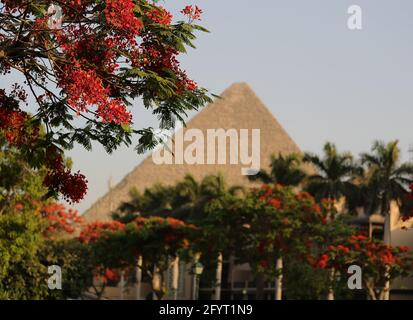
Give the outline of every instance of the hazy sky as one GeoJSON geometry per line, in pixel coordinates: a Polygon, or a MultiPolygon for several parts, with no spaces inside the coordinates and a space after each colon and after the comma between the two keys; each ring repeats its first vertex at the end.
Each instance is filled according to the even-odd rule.
{"type": "MultiPolygon", "coordinates": [[[[211,34],[202,34],[197,41],[198,48],[182,59],[183,63],[189,74],[203,86],[219,94],[232,83],[240,81],[248,82],[300,147],[306,151],[319,152],[326,141],[335,142],[341,150],[357,153],[368,150],[375,139],[388,140],[399,139],[406,160],[409,143],[413,143],[412,127],[413,111],[413,2],[406,0],[299,0],[254,0],[200,0],[196,2],[173,0],[165,2],[165,6],[176,13],[187,4],[197,4],[205,9],[202,24],[210,30],[211,34]],[[347,27],[347,8],[355,3],[363,8],[363,31],[350,31],[347,27]]],[[[101,147],[96,146],[91,153],[78,148],[68,154],[73,157],[76,169],[80,169],[89,179],[89,192],[87,198],[77,207],[82,211],[87,208],[108,190],[108,179],[112,176],[114,184],[118,182],[139,163],[143,156],[137,156],[133,150],[122,149],[112,155],[106,155],[101,147]]],[[[140,126],[155,125],[151,117],[142,110],[141,103],[136,103],[133,120],[140,126]]]]}

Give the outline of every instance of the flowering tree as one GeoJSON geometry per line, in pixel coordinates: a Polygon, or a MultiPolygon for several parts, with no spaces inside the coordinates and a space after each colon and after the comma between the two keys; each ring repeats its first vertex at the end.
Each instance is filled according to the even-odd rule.
{"type": "Polygon", "coordinates": [[[282,297],[282,280],[283,258],[287,253],[292,252],[298,255],[306,253],[305,243],[313,236],[312,231],[315,224],[322,223],[326,223],[326,217],[328,212],[327,208],[320,207],[308,193],[295,193],[291,187],[284,187],[280,185],[265,185],[260,189],[256,190],[246,199],[246,209],[251,221],[249,233],[251,243],[253,244],[251,254],[250,252],[251,265],[259,272],[265,273],[268,277],[276,279],[276,299],[280,300],[282,297]]]}
{"type": "Polygon", "coordinates": [[[178,58],[188,45],[192,47],[196,30],[207,31],[194,22],[200,19],[201,11],[198,7],[186,6],[181,13],[187,17],[186,21],[173,22],[173,15],[155,1],[140,0],[72,1],[63,0],[49,1],[0,0],[0,74],[5,75],[13,71],[21,74],[25,83],[13,84],[9,90],[0,89],[0,127],[9,143],[21,148],[30,165],[36,168],[45,163],[49,173],[44,181],[51,194],[62,194],[68,201],[77,202],[83,198],[87,190],[85,177],[78,172],[73,173],[65,164],[62,157],[63,151],[72,148],[76,142],[90,150],[92,140],[102,144],[109,153],[122,144],[131,145],[133,133],[141,135],[136,150],[142,152],[157,145],[152,128],[132,128],[133,120],[129,108],[135,98],[142,98],[145,107],[152,110],[159,120],[162,128],[170,129],[177,119],[183,121],[188,111],[199,108],[211,99],[206,91],[191,80],[180,66],[178,58]],[[31,114],[24,110],[24,106],[33,101],[35,112],[31,114]],[[44,125],[44,133],[39,125],[44,125]]]}
{"type": "Polygon", "coordinates": [[[341,243],[345,242],[349,237],[355,233],[354,227],[350,226],[347,219],[348,217],[341,215],[337,215],[331,200],[324,199],[320,202],[328,213],[329,219],[323,220],[321,224],[314,224],[311,231],[312,235],[309,241],[306,242],[305,262],[307,262],[310,267],[328,270],[328,276],[326,279],[326,285],[328,290],[327,297],[328,300],[335,300],[335,288],[338,287],[337,279],[341,270],[337,270],[334,265],[327,265],[325,259],[326,258],[324,254],[327,249],[335,246],[339,252],[342,248],[341,243]]]}
{"type": "Polygon", "coordinates": [[[164,272],[170,268],[173,259],[189,248],[190,243],[195,227],[177,219],[156,217],[145,218],[139,217],[126,225],[116,221],[103,223],[97,222],[85,226],[79,237],[80,241],[89,245],[91,250],[90,257],[95,263],[95,283],[93,288],[99,299],[102,295],[109,281],[119,280],[121,272],[130,272],[137,264],[138,257],[143,256],[143,263],[140,267],[148,274],[152,281],[152,287],[159,300],[167,293],[164,278],[164,272]]]}
{"type": "Polygon", "coordinates": [[[324,269],[334,269],[346,275],[349,265],[358,265],[362,270],[362,277],[364,285],[371,300],[384,300],[386,295],[386,282],[401,276],[407,276],[413,269],[412,256],[408,254],[409,247],[394,247],[384,244],[383,241],[370,239],[363,235],[353,235],[340,243],[335,245],[329,245],[327,249],[321,254],[315,264],[316,267],[324,269]]]}
{"type": "Polygon", "coordinates": [[[196,226],[188,224],[180,220],[172,218],[151,217],[149,218],[137,218],[132,225],[132,234],[135,234],[137,241],[136,246],[139,253],[143,258],[143,263],[142,268],[151,279],[152,289],[155,293],[158,299],[162,299],[167,292],[164,276],[166,270],[170,268],[176,257],[189,258],[189,250],[191,242],[195,235],[196,226]]]}
{"type": "Polygon", "coordinates": [[[0,131],[0,255],[1,259],[0,268],[0,299],[37,299],[78,298],[85,288],[90,287],[90,273],[88,261],[85,257],[85,252],[76,242],[69,239],[70,235],[81,221],[76,211],[66,209],[63,205],[50,202],[42,197],[48,192],[42,184],[47,171],[42,167],[35,170],[27,163],[22,155],[22,150],[8,143],[4,134],[0,131]],[[47,286],[47,280],[50,276],[47,272],[47,265],[60,265],[64,271],[62,277],[65,284],[62,290],[50,291],[47,286]]]}
{"type": "Polygon", "coordinates": [[[223,263],[224,257],[228,257],[231,262],[233,258],[237,258],[242,261],[247,261],[248,251],[244,249],[248,247],[247,236],[250,226],[250,222],[244,211],[244,198],[238,195],[226,192],[210,199],[202,206],[202,218],[198,219],[197,224],[199,227],[199,235],[192,247],[194,251],[202,253],[201,260],[206,270],[215,270],[214,278],[210,279],[211,275],[207,272],[203,272],[203,277],[204,283],[212,284],[215,288],[215,299],[220,301],[221,295],[222,275],[223,263]]]}
{"type": "Polygon", "coordinates": [[[107,286],[111,282],[117,282],[120,278],[120,269],[127,269],[129,264],[125,262],[131,254],[126,253],[127,249],[125,245],[114,240],[115,236],[125,230],[125,225],[116,221],[109,222],[94,222],[83,226],[83,227],[78,238],[79,242],[83,244],[87,247],[89,260],[93,266],[93,274],[90,274],[90,278],[93,279],[91,286],[98,299],[101,299],[107,286]]]}
{"type": "Polygon", "coordinates": [[[98,222],[93,222],[84,226],[78,238],[80,242],[87,243],[94,243],[103,235],[106,237],[105,231],[120,231],[125,229],[125,225],[121,223],[116,221],[104,222],[100,222],[96,221],[98,222]]]}

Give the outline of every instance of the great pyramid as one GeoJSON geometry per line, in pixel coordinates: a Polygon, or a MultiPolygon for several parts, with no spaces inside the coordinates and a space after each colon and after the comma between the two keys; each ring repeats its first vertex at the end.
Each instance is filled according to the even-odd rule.
{"type": "MultiPolygon", "coordinates": [[[[260,150],[261,168],[268,169],[270,154],[278,154],[301,153],[299,148],[252,90],[246,83],[235,83],[224,92],[219,99],[208,105],[188,122],[184,131],[192,128],[199,129],[204,133],[208,129],[250,129],[260,129],[260,150]]],[[[86,221],[109,220],[113,211],[124,201],[129,200],[129,191],[134,187],[142,191],[158,182],[167,185],[171,185],[182,179],[188,173],[200,180],[206,175],[223,173],[229,185],[249,185],[247,177],[241,174],[242,164],[234,164],[212,165],[165,164],[159,165],[154,163],[151,154],[143,161],[117,185],[88,209],[84,215],[86,221]]],[[[226,148],[229,149],[229,142],[226,148]]]]}

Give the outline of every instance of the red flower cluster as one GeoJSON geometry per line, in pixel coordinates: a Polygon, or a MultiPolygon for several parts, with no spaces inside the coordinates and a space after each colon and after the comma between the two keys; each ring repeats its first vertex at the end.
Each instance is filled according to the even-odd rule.
{"type": "Polygon", "coordinates": [[[165,9],[163,7],[159,6],[159,7],[153,9],[146,14],[147,16],[152,22],[163,25],[170,25],[172,21],[173,17],[173,15],[165,9]]]}
{"type": "Polygon", "coordinates": [[[366,236],[362,234],[357,234],[359,235],[354,235],[350,237],[349,241],[350,243],[354,243],[358,241],[367,241],[369,238],[366,236]]]}
{"type": "MultiPolygon", "coordinates": [[[[5,138],[10,145],[20,146],[23,145],[30,146],[37,141],[39,134],[39,127],[33,127],[25,126],[29,116],[19,108],[19,100],[24,101],[26,97],[25,92],[19,89],[19,87],[15,86],[10,96],[6,95],[5,91],[0,88],[0,128],[5,138]]],[[[48,150],[46,157],[46,166],[49,170],[44,179],[44,185],[62,194],[67,201],[76,203],[83,199],[87,189],[87,181],[84,176],[78,172],[73,174],[64,166],[63,158],[56,148],[53,147],[48,150]]]]}
{"type": "Polygon", "coordinates": [[[394,264],[396,262],[396,258],[393,254],[391,250],[383,250],[385,251],[381,252],[380,258],[381,260],[384,264],[389,265],[394,264]]]}
{"type": "Polygon", "coordinates": [[[24,100],[25,96],[18,95],[17,97],[14,95],[7,95],[4,89],[0,89],[0,129],[3,133],[8,143],[15,145],[19,145],[23,143],[27,140],[25,133],[24,126],[27,119],[27,114],[19,109],[19,98],[24,100]]]}
{"type": "Polygon", "coordinates": [[[126,35],[130,37],[135,37],[139,35],[139,32],[143,26],[142,21],[136,17],[134,13],[134,9],[135,5],[133,0],[106,0],[106,7],[104,12],[107,23],[111,25],[116,29],[120,31],[126,35]]]}
{"type": "Polygon", "coordinates": [[[161,73],[167,70],[171,70],[176,76],[176,83],[177,93],[181,94],[186,91],[194,91],[199,87],[193,80],[189,79],[185,71],[181,70],[180,64],[177,58],[179,53],[175,48],[169,47],[154,48],[151,39],[145,39],[138,51],[134,52],[132,59],[132,65],[136,67],[143,67],[148,70],[161,73]]]}
{"type": "Polygon", "coordinates": [[[299,192],[296,197],[297,197],[298,200],[304,200],[313,199],[313,197],[307,192],[299,192]]]}
{"type": "Polygon", "coordinates": [[[267,201],[272,198],[274,192],[276,192],[284,187],[280,186],[282,185],[269,186],[271,185],[263,184],[258,192],[260,193],[259,201],[267,201]]]}
{"type": "Polygon", "coordinates": [[[97,115],[102,118],[104,122],[111,122],[119,124],[128,124],[131,120],[131,114],[126,110],[126,106],[117,99],[108,99],[109,92],[108,88],[104,88],[102,83],[93,70],[86,71],[81,69],[76,69],[70,74],[71,82],[67,83],[66,90],[71,94],[68,103],[78,111],[79,113],[87,110],[88,106],[93,105],[97,105],[97,115]]]}
{"type": "Polygon", "coordinates": [[[196,6],[188,5],[180,12],[188,16],[191,21],[200,20],[201,20],[201,16],[203,12],[198,6],[196,6]]]}
{"type": "Polygon", "coordinates": [[[322,253],[314,265],[315,267],[324,269],[334,267],[338,269],[345,267],[350,264],[354,264],[366,266],[379,269],[388,266],[402,265],[403,261],[400,254],[408,252],[409,248],[404,246],[400,247],[394,247],[386,245],[381,241],[376,240],[372,240],[361,234],[351,236],[346,242],[346,244],[330,245],[324,253],[322,253]]]}
{"type": "Polygon", "coordinates": [[[104,283],[102,284],[106,284],[110,281],[116,283],[120,281],[121,275],[119,271],[117,270],[101,267],[103,266],[97,266],[95,271],[94,272],[94,281],[104,283]]]}
{"type": "Polygon", "coordinates": [[[338,253],[340,253],[340,251],[345,253],[349,253],[350,251],[351,250],[347,247],[341,244],[340,244],[336,246],[334,246],[332,245],[328,247],[329,251],[334,251],[338,253]]]}
{"type": "Polygon", "coordinates": [[[43,217],[47,219],[48,225],[44,235],[49,238],[52,234],[59,232],[73,233],[75,230],[75,226],[82,223],[83,219],[79,215],[77,211],[72,209],[66,210],[63,204],[53,203],[43,206],[41,212],[43,217]]]}
{"type": "Polygon", "coordinates": [[[148,234],[152,234],[157,238],[162,239],[163,245],[171,247],[188,248],[190,243],[188,239],[189,237],[189,231],[196,228],[194,225],[185,223],[184,221],[169,217],[166,218],[153,216],[155,217],[144,218],[146,217],[139,217],[134,220],[138,232],[142,232],[143,238],[146,238],[148,234]]]}
{"type": "Polygon", "coordinates": [[[104,273],[104,277],[105,279],[110,281],[117,282],[120,280],[120,276],[119,272],[116,271],[111,269],[106,269],[104,273]]]}
{"type": "Polygon", "coordinates": [[[328,266],[329,259],[329,255],[327,254],[322,254],[318,260],[315,265],[317,268],[324,269],[328,266]]]}
{"type": "Polygon", "coordinates": [[[23,143],[24,131],[24,124],[26,120],[26,114],[20,110],[12,110],[8,108],[4,107],[0,107],[0,128],[3,132],[6,139],[9,143],[15,145],[19,145],[23,143]]]}
{"type": "Polygon", "coordinates": [[[125,229],[125,225],[119,222],[115,221],[111,221],[109,222],[96,222],[86,225],[81,232],[78,239],[82,242],[85,243],[91,243],[95,242],[101,237],[104,232],[116,231],[120,231],[125,229]]]}
{"type": "Polygon", "coordinates": [[[360,243],[361,249],[365,251],[366,255],[372,264],[377,264],[381,263],[385,265],[391,265],[396,264],[398,260],[395,254],[393,247],[386,245],[382,243],[378,243],[371,241],[367,241],[369,242],[360,243]]]}
{"type": "Polygon", "coordinates": [[[11,92],[8,96],[4,89],[0,89],[0,130],[9,144],[15,146],[19,147],[24,145],[30,147],[37,141],[40,131],[38,126],[33,126],[28,123],[29,118],[28,114],[20,109],[20,103],[26,101],[27,95],[25,91],[21,86],[14,84],[11,92]]]}
{"type": "Polygon", "coordinates": [[[281,200],[277,198],[273,198],[269,200],[268,203],[276,209],[280,209],[281,207],[281,200]]]}
{"type": "MultiPolygon", "coordinates": [[[[128,37],[116,35],[111,37],[107,36],[104,37],[98,36],[94,30],[86,25],[70,27],[55,33],[57,41],[67,59],[70,63],[62,66],[59,70],[59,86],[65,90],[68,95],[68,104],[79,114],[87,111],[94,112],[89,108],[93,106],[97,108],[95,116],[102,119],[104,123],[127,124],[131,123],[131,113],[127,111],[125,104],[119,99],[115,98],[111,98],[112,92],[111,87],[104,84],[101,73],[103,71],[109,74],[113,74],[119,66],[117,63],[118,56],[115,52],[117,48],[125,48],[128,46],[135,45],[134,32],[126,30],[128,37]]],[[[129,29],[131,23],[138,28],[138,22],[132,21],[129,17],[126,22],[129,29]]],[[[115,15],[117,19],[121,19],[122,13],[121,16],[115,15]]],[[[119,1],[114,1],[110,6],[119,1]]]]}
{"type": "Polygon", "coordinates": [[[155,216],[153,216],[148,218],[142,217],[138,217],[134,220],[137,226],[138,225],[162,225],[174,228],[185,227],[195,228],[194,227],[194,225],[188,224],[181,220],[170,217],[166,217],[166,218],[155,216]]]}
{"type": "Polygon", "coordinates": [[[85,176],[79,172],[72,174],[69,169],[66,168],[64,164],[62,155],[58,152],[57,148],[52,147],[48,149],[47,156],[47,160],[46,164],[49,170],[43,182],[45,186],[46,186],[57,192],[61,193],[66,201],[76,203],[80,202],[84,197],[87,191],[87,181],[85,176]]]}
{"type": "Polygon", "coordinates": [[[176,226],[187,226],[187,225],[184,221],[177,219],[169,217],[167,217],[166,220],[167,223],[173,227],[176,226]]]}
{"type": "MultiPolygon", "coordinates": [[[[117,63],[118,56],[115,52],[117,48],[121,49],[125,49],[131,39],[125,39],[125,36],[109,36],[111,35],[99,36],[90,26],[71,26],[61,31],[55,31],[56,40],[66,58],[70,63],[65,66],[59,76],[61,81],[69,70],[71,72],[73,65],[78,69],[84,68],[85,70],[92,69],[100,72],[104,71],[112,74],[118,67],[117,63]]],[[[94,76],[97,76],[96,71],[94,76]]]]}
{"type": "Polygon", "coordinates": [[[84,197],[87,192],[87,181],[85,176],[79,172],[72,174],[69,169],[64,171],[59,171],[49,172],[46,176],[44,180],[44,184],[52,189],[57,192],[61,193],[66,201],[70,203],[77,203],[81,201],[84,197]]]}

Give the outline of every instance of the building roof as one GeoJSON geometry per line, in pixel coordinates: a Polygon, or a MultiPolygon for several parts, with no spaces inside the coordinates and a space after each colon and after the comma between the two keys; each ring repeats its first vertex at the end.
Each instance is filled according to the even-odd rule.
{"type": "MultiPolygon", "coordinates": [[[[205,133],[207,129],[256,129],[260,129],[260,154],[261,168],[268,168],[271,155],[280,153],[284,154],[295,153],[301,153],[300,149],[249,86],[245,83],[236,83],[231,86],[216,100],[204,108],[188,122],[184,131],[193,128],[200,129],[205,133]]],[[[161,183],[165,185],[171,185],[182,179],[188,173],[200,180],[207,175],[222,173],[229,185],[246,185],[250,184],[246,176],[241,175],[242,164],[211,165],[167,164],[157,165],[153,161],[150,154],[118,184],[94,204],[85,212],[84,216],[87,221],[104,220],[109,220],[113,211],[123,202],[129,200],[129,192],[133,187],[141,191],[157,183],[161,183]]],[[[229,150],[229,142],[226,149],[229,150]]]]}

